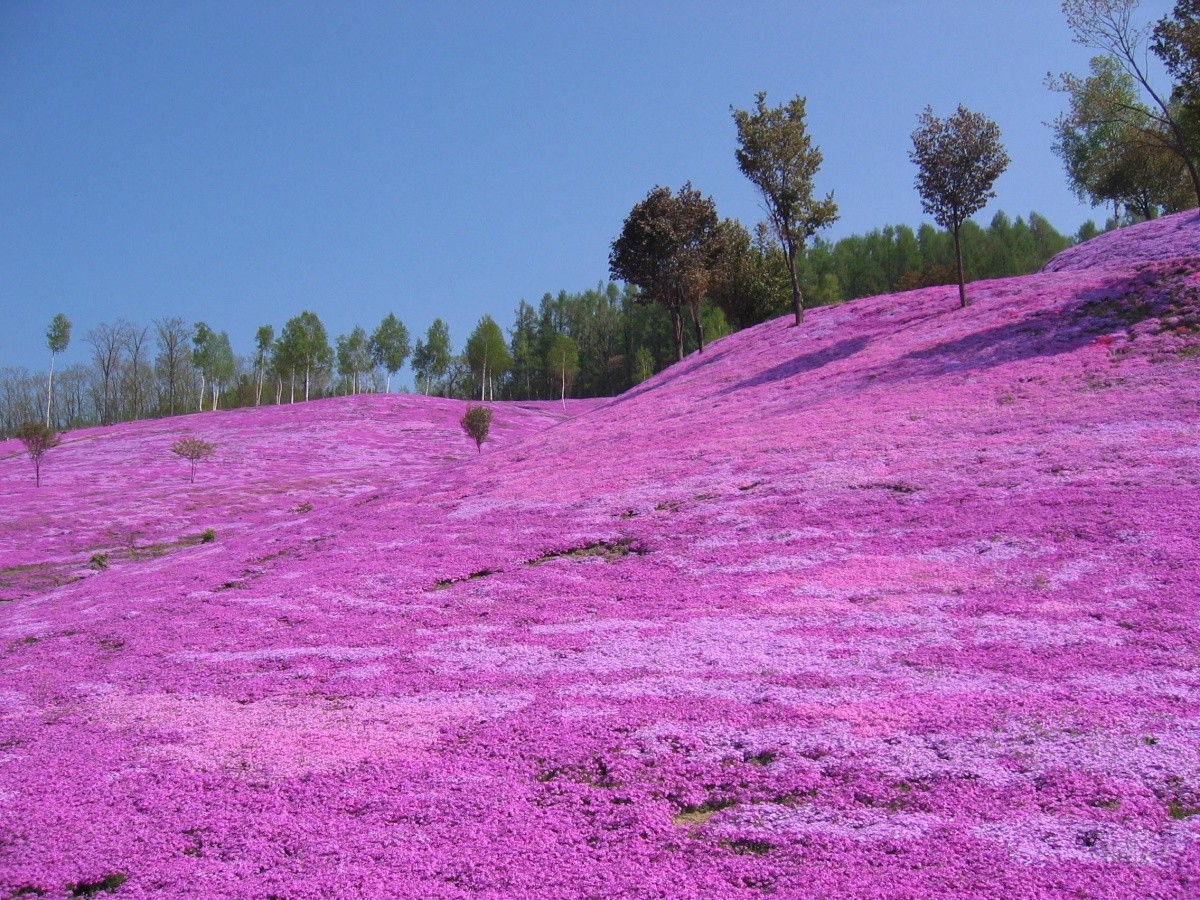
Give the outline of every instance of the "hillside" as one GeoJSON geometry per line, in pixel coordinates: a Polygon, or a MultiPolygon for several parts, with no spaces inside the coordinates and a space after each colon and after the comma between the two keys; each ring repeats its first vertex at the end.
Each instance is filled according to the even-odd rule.
{"type": "Polygon", "coordinates": [[[494,438],[479,455],[456,426],[463,404],[431,398],[368,396],[73,432],[47,457],[40,491],[15,441],[0,446],[0,894],[243,897],[726,897],[784,896],[1189,897],[1200,891],[1200,537],[1200,219],[1194,211],[1103,236],[1059,256],[1040,275],[972,284],[972,306],[961,311],[951,286],[814,309],[798,329],[779,319],[725,338],[618,399],[570,404],[498,404],[494,438]],[[221,445],[192,486],[168,446],[189,433],[221,445]]]}

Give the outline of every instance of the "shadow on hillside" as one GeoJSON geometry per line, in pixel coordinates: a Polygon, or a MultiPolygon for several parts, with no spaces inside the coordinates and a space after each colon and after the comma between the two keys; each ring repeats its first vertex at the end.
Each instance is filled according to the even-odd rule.
{"type": "Polygon", "coordinates": [[[801,355],[757,374],[726,389],[720,393],[729,393],[766,384],[816,370],[854,355],[870,344],[870,338],[861,335],[851,338],[847,338],[825,348],[801,355]]]}
{"type": "Polygon", "coordinates": [[[1098,335],[1128,327],[1157,313],[1160,283],[1156,276],[1143,272],[1111,278],[1052,307],[1039,310],[1012,322],[975,332],[902,355],[891,372],[881,373],[887,381],[905,377],[940,374],[950,368],[957,372],[977,370],[1019,361],[1071,352],[1094,341],[1098,335]]]}

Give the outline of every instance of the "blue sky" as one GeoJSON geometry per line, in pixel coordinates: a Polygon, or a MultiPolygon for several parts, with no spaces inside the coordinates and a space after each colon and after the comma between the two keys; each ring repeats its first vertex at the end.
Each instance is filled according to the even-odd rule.
{"type": "MultiPolygon", "coordinates": [[[[255,329],[311,308],[333,336],[395,312],[417,337],[437,315],[449,321],[456,348],[484,312],[508,326],[518,301],[607,280],[607,251],[626,214],[656,183],[678,188],[686,179],[715,200],[719,213],[751,225],[762,216],[754,190],[736,168],[730,104],[746,108],[760,89],[775,103],[806,95],[810,133],[826,155],[817,188],[834,191],[842,213],[829,238],[922,219],[907,153],[917,114],[927,103],[944,116],[960,102],[997,120],[1013,162],[980,220],[1039,211],[1065,232],[1096,216],[1070,195],[1046,125],[1065,104],[1042,83],[1048,70],[1085,72],[1089,51],[1073,44],[1055,0],[811,0],[807,2],[416,2],[410,3],[154,2],[6,2],[0,11],[0,364],[45,368],[44,331],[53,314],[62,310],[75,325],[66,363],[87,358],[86,329],[120,317],[141,325],[170,314],[228,331],[237,352],[250,353],[255,329]]],[[[1171,0],[1146,0],[1141,15],[1148,21],[1169,12],[1171,0]]]]}

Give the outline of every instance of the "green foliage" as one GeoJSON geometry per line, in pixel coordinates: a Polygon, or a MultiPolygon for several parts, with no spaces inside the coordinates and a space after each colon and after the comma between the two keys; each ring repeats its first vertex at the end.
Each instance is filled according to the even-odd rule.
{"type": "Polygon", "coordinates": [[[938,119],[928,105],[918,118],[919,125],[912,135],[913,146],[910,157],[918,168],[916,183],[924,211],[933,216],[936,222],[954,234],[961,305],[967,305],[960,235],[962,224],[995,196],[993,184],[1011,161],[1001,144],[999,127],[987,117],[969,110],[960,104],[955,114],[945,119],[938,119]]]}
{"type": "Polygon", "coordinates": [[[557,333],[553,337],[547,352],[547,367],[552,377],[560,383],[560,398],[565,406],[565,399],[569,383],[572,383],[579,370],[579,351],[576,342],[568,335],[557,333]]]}
{"type": "Polygon", "coordinates": [[[291,396],[294,401],[298,377],[303,375],[304,399],[309,400],[316,380],[326,374],[333,364],[334,354],[329,345],[327,333],[318,316],[310,311],[304,311],[286,322],[274,349],[274,366],[281,377],[286,374],[291,384],[291,396]]]}
{"type": "Polygon", "coordinates": [[[217,445],[194,438],[182,438],[170,448],[172,453],[189,462],[191,475],[190,480],[193,484],[196,468],[199,462],[208,458],[214,453],[217,445]]]}
{"type": "Polygon", "coordinates": [[[58,445],[61,441],[55,431],[41,421],[29,421],[20,425],[16,432],[16,436],[24,445],[28,455],[35,468],[35,485],[40,488],[40,470],[43,459],[48,450],[58,445]]]}
{"type": "Polygon", "coordinates": [[[65,351],[69,345],[71,330],[71,323],[64,314],[58,313],[52,319],[46,334],[47,345],[52,354],[56,355],[65,351]]]}
{"type": "Polygon", "coordinates": [[[1054,151],[1063,161],[1071,188],[1078,197],[1095,205],[1111,203],[1116,210],[1139,219],[1156,218],[1160,213],[1177,211],[1194,204],[1187,173],[1172,148],[1172,135],[1139,98],[1136,80],[1111,56],[1095,56],[1091,61],[1091,74],[1084,80],[1065,75],[1052,85],[1068,94],[1069,111],[1056,119],[1054,151]]]}
{"type": "Polygon", "coordinates": [[[89,568],[98,571],[103,571],[108,569],[109,565],[109,554],[102,552],[97,552],[90,557],[89,564],[89,568]]]}
{"type": "Polygon", "coordinates": [[[370,350],[374,363],[385,370],[388,376],[386,390],[390,393],[390,381],[392,376],[402,369],[411,352],[409,332],[402,322],[390,312],[382,321],[370,338],[370,350]]]}
{"type": "Polygon", "coordinates": [[[501,330],[490,315],[485,315],[480,320],[468,339],[465,354],[468,365],[476,380],[481,401],[488,399],[488,393],[494,394],[494,383],[503,377],[512,367],[513,361],[501,330]]]}
{"type": "Polygon", "coordinates": [[[487,439],[494,412],[490,407],[478,406],[469,406],[460,420],[461,426],[466,434],[477,443],[477,452],[481,452],[482,443],[487,439]]]}
{"type": "Polygon", "coordinates": [[[1147,43],[1151,28],[1135,24],[1133,15],[1140,0],[1063,0],[1062,8],[1075,42],[1098,51],[1102,55],[1092,60],[1092,74],[1084,80],[1068,73],[1048,80],[1050,88],[1069,94],[1071,110],[1056,122],[1056,151],[1062,156],[1073,185],[1090,195],[1098,190],[1100,199],[1122,205],[1131,197],[1152,210],[1178,205],[1176,182],[1181,178],[1190,189],[1189,207],[1200,201],[1200,88],[1196,87],[1199,3],[1195,0],[1178,0],[1172,15],[1161,19],[1153,29],[1154,43],[1147,43]],[[1150,82],[1149,50],[1153,49],[1176,82],[1168,92],[1150,82]]]}
{"type": "Polygon", "coordinates": [[[647,380],[655,374],[655,366],[653,356],[646,347],[639,347],[634,356],[633,374],[632,379],[634,384],[639,384],[647,380]]]}
{"type": "Polygon", "coordinates": [[[665,187],[654,187],[644,200],[634,206],[624,223],[621,234],[612,243],[609,262],[611,276],[634,285],[640,289],[639,301],[659,303],[669,311],[674,329],[676,356],[681,361],[684,355],[682,312],[687,307],[693,321],[698,349],[703,350],[703,333],[699,315],[700,304],[718,278],[723,261],[723,237],[712,200],[694,190],[689,181],[674,195],[665,187]]]}
{"type": "Polygon", "coordinates": [[[373,362],[369,339],[364,329],[356,325],[349,335],[339,336],[336,341],[337,371],[348,383],[350,393],[357,394],[360,390],[360,380],[371,369],[373,362]]]}
{"type": "Polygon", "coordinates": [[[216,541],[216,533],[214,529],[209,528],[200,533],[199,542],[203,544],[212,543],[216,541]]]}
{"type": "Polygon", "coordinates": [[[792,303],[796,324],[803,320],[803,299],[797,272],[797,260],[808,240],[819,230],[833,223],[839,216],[832,192],[823,199],[814,198],[814,180],[823,160],[820,150],[813,146],[805,124],[806,102],[804,97],[796,96],[789,103],[776,107],[766,106],[766,92],[758,92],[753,112],[731,108],[736,127],[739,146],[735,153],[739,168],[760,191],[773,229],[785,252],[792,291],[792,303]]]}
{"type": "Polygon", "coordinates": [[[442,319],[438,318],[430,326],[424,340],[418,340],[413,348],[412,361],[413,369],[419,382],[424,381],[424,393],[431,393],[434,383],[439,382],[445,377],[450,367],[452,358],[449,327],[442,319]]]}
{"type": "Polygon", "coordinates": [[[1200,0],[1177,0],[1171,14],[1162,18],[1154,27],[1152,48],[1174,80],[1178,101],[1192,113],[1200,112],[1200,0]]]}

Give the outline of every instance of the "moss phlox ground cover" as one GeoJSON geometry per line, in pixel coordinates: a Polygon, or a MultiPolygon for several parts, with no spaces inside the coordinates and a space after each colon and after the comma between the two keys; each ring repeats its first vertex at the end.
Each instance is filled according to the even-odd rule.
{"type": "Polygon", "coordinates": [[[727,337],[613,401],[500,404],[481,455],[458,426],[464,403],[420,397],[367,396],[76,431],[46,456],[40,490],[16,442],[0,444],[0,894],[237,897],[1186,897],[1200,894],[1200,540],[1200,220],[1194,211],[1104,236],[1060,255],[1041,275],[971,285],[972,306],[960,311],[954,285],[812,310],[798,329],[779,319],[727,337]],[[219,445],[192,483],[168,447],[188,435],[219,445]]]}

